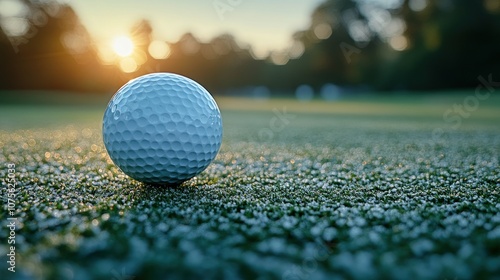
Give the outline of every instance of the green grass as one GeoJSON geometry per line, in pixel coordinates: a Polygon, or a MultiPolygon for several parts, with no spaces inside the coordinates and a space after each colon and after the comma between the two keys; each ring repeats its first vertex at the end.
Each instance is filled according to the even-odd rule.
{"type": "MultiPolygon", "coordinates": [[[[15,215],[20,221],[16,235],[17,273],[7,272],[7,211],[1,211],[0,245],[1,279],[133,279],[217,279],[497,279],[500,274],[500,106],[497,95],[482,103],[457,129],[442,119],[443,112],[469,95],[449,98],[445,96],[403,97],[385,101],[358,98],[331,103],[314,102],[304,103],[283,99],[260,101],[219,98],[224,120],[223,146],[216,160],[202,174],[178,187],[168,188],[146,186],[123,175],[108,158],[101,139],[100,122],[105,104],[91,104],[69,107],[13,104],[0,106],[0,177],[7,178],[7,163],[14,163],[18,190],[15,215]],[[441,128],[443,133],[436,135],[433,130],[441,128]]],[[[0,195],[7,196],[4,186],[0,195]]]]}

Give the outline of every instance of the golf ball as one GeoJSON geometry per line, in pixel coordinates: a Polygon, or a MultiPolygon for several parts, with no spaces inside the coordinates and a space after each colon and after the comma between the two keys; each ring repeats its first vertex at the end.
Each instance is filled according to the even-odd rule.
{"type": "Polygon", "coordinates": [[[201,173],[215,158],[221,145],[222,133],[222,123],[220,111],[215,101],[207,90],[195,81],[180,75],[169,73],[155,73],[141,76],[128,82],[118,90],[109,103],[103,117],[103,141],[111,159],[124,173],[141,182],[153,184],[179,184],[201,173]]]}

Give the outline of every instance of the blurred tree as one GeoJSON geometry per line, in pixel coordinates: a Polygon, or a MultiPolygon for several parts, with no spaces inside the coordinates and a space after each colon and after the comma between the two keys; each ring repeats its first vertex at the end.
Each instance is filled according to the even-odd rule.
{"type": "Polygon", "coordinates": [[[421,90],[474,87],[477,83],[477,76],[491,74],[500,76],[500,42],[499,38],[500,30],[500,5],[493,5],[494,0],[478,1],[459,0],[455,1],[419,0],[405,0],[399,5],[378,4],[370,1],[336,0],[327,0],[313,12],[310,27],[303,31],[297,32],[294,37],[305,45],[306,50],[301,58],[288,64],[285,72],[292,77],[301,77],[293,80],[311,84],[316,87],[328,82],[347,85],[370,85],[377,89],[388,90],[400,89],[421,90]]]}
{"type": "Polygon", "coordinates": [[[306,30],[298,32],[293,37],[305,46],[305,52],[300,58],[289,63],[290,75],[300,78],[291,86],[296,87],[300,83],[310,84],[318,88],[326,83],[347,84],[362,84],[371,81],[370,77],[363,76],[363,72],[371,72],[375,66],[376,56],[376,43],[372,38],[372,32],[366,28],[367,18],[359,11],[357,3],[351,0],[341,0],[337,1],[329,0],[320,5],[312,14],[310,27],[306,30]]]}
{"type": "Polygon", "coordinates": [[[3,30],[0,26],[0,59],[2,66],[0,69],[0,88],[10,89],[15,87],[12,83],[14,77],[13,76],[14,68],[13,70],[14,63],[13,59],[16,53],[13,44],[3,30]]]}
{"type": "Polygon", "coordinates": [[[141,70],[144,73],[158,71],[172,72],[188,76],[199,82],[209,89],[215,91],[244,86],[250,84],[254,83],[258,78],[254,75],[259,72],[255,69],[261,63],[254,60],[249,53],[249,49],[241,48],[232,35],[226,34],[221,35],[213,39],[207,43],[200,42],[192,33],[186,33],[178,41],[169,45],[170,52],[168,58],[158,60],[151,57],[141,70]]]}
{"type": "Polygon", "coordinates": [[[487,1],[469,1],[465,0],[447,1],[423,1],[428,4],[417,10],[412,0],[405,0],[401,9],[398,11],[406,23],[405,37],[408,41],[408,47],[404,50],[386,67],[381,67],[380,78],[375,85],[381,89],[395,89],[402,88],[416,90],[420,90],[474,87],[478,82],[476,78],[480,75],[486,76],[490,74],[500,77],[500,39],[500,17],[498,12],[487,10],[487,1]]]}
{"type": "Polygon", "coordinates": [[[145,73],[164,71],[179,73],[193,78],[215,92],[251,86],[265,85],[273,89],[285,90],[291,93],[300,84],[308,84],[318,89],[328,83],[349,86],[368,86],[381,90],[422,90],[475,87],[478,75],[500,77],[500,5],[498,0],[469,1],[465,0],[405,0],[399,1],[327,0],[316,8],[311,16],[311,23],[305,30],[297,31],[293,36],[293,43],[288,49],[272,52],[268,59],[256,58],[250,46],[241,44],[230,34],[223,34],[207,42],[201,42],[193,34],[187,33],[176,42],[170,44],[152,40],[153,28],[149,21],[141,20],[131,28],[130,35],[135,47],[131,57],[116,57],[109,63],[100,62],[91,38],[70,6],[51,1],[22,0],[27,12],[23,14],[17,33],[0,28],[0,58],[3,63],[0,74],[0,88],[77,90],[82,91],[113,91],[129,79],[145,73]],[[156,44],[163,53],[152,55],[151,44],[156,44]],[[133,63],[132,67],[123,68],[124,62],[133,63]]]}
{"type": "Polygon", "coordinates": [[[16,52],[14,53],[3,50],[1,54],[9,57],[10,74],[12,78],[10,82],[10,87],[21,89],[47,89],[70,90],[88,90],[94,88],[94,78],[97,74],[95,68],[98,64],[89,35],[80,22],[74,11],[71,7],[51,2],[23,1],[28,10],[25,20],[28,24],[26,32],[12,39],[20,43],[15,45],[16,52]]]}

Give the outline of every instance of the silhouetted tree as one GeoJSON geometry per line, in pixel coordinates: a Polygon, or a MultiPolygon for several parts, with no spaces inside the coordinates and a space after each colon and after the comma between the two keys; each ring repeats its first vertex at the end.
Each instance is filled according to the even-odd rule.
{"type": "Polygon", "coordinates": [[[93,89],[93,79],[98,65],[89,35],[83,27],[73,9],[69,6],[50,3],[50,8],[48,3],[24,1],[30,11],[27,16],[29,25],[27,34],[22,35],[17,38],[13,38],[14,42],[19,42],[15,47],[16,52],[2,50],[2,55],[8,57],[10,81],[10,87],[21,89],[47,89],[70,90],[86,90],[93,89]]]}
{"type": "Polygon", "coordinates": [[[153,28],[148,20],[141,20],[131,28],[130,35],[136,45],[133,56],[139,67],[131,73],[123,73],[117,65],[104,65],[99,61],[90,36],[80,22],[74,10],[68,5],[31,0],[22,0],[30,12],[26,17],[29,27],[25,35],[7,37],[8,32],[0,28],[0,57],[2,65],[0,76],[0,89],[51,89],[81,91],[113,91],[132,78],[149,72],[164,71],[182,74],[197,80],[215,93],[229,89],[259,85],[290,92],[302,83],[309,84],[318,89],[326,83],[333,83],[346,86],[359,85],[386,90],[401,89],[420,90],[475,87],[479,75],[489,75],[500,76],[500,8],[487,1],[470,1],[466,0],[446,1],[429,0],[426,7],[420,11],[413,11],[409,0],[405,0],[398,6],[388,7],[368,1],[342,0],[327,0],[316,8],[311,16],[311,24],[304,30],[297,31],[293,36],[294,46],[279,53],[281,60],[272,57],[266,60],[254,60],[250,47],[237,42],[231,34],[223,34],[207,42],[201,42],[192,34],[188,33],[169,45],[171,51],[166,59],[154,59],[147,50],[152,41],[153,28]],[[399,45],[394,45],[394,39],[399,40],[399,45]],[[389,32],[395,25],[398,30],[389,32]]]}

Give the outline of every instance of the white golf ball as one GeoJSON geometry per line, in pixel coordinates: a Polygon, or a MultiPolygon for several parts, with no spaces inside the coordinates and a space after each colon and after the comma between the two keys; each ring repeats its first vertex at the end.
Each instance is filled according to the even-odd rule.
{"type": "Polygon", "coordinates": [[[153,184],[179,184],[201,173],[215,158],[221,145],[222,135],[222,123],[220,111],[216,103],[207,90],[193,80],[180,75],[169,73],[155,73],[142,76],[130,81],[120,88],[110,101],[104,114],[103,123],[103,138],[105,146],[112,161],[125,173],[136,180],[153,184]]]}

